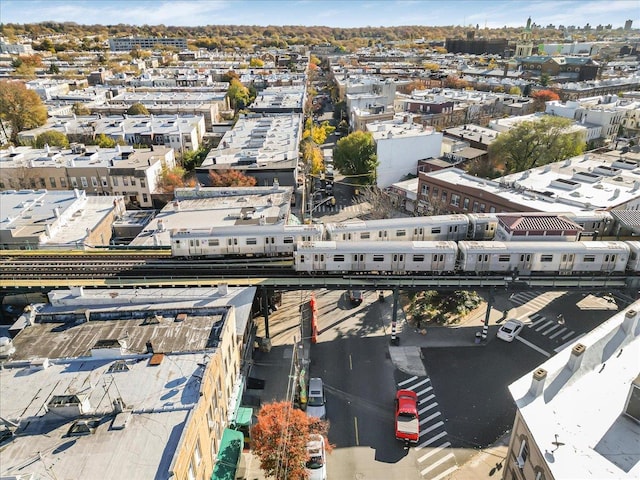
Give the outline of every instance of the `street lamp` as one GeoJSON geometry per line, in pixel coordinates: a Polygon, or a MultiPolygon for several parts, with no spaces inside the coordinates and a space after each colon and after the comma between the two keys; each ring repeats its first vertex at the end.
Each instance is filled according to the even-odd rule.
{"type": "Polygon", "coordinates": [[[310,209],[308,213],[309,217],[305,223],[309,224],[313,223],[313,213],[317,208],[326,203],[329,202],[334,206],[336,203],[335,197],[333,196],[332,196],[325,199],[310,209]]]}

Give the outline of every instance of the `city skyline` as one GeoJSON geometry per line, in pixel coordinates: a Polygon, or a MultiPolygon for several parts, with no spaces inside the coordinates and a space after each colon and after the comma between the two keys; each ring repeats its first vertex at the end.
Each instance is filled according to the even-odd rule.
{"type": "Polygon", "coordinates": [[[1,3],[0,20],[5,23],[73,22],[86,25],[98,24],[103,25],[129,24],[134,25],[196,26],[207,25],[287,25],[324,26],[340,28],[375,27],[393,27],[407,25],[442,26],[475,26],[493,28],[524,26],[529,16],[538,25],[572,25],[581,27],[588,23],[592,26],[611,24],[613,28],[623,27],[626,20],[633,20],[638,27],[638,0],[617,0],[605,2],[598,0],[575,1],[571,0],[542,0],[529,2],[518,0],[461,0],[444,2],[432,0],[355,0],[348,2],[333,0],[213,0],[169,1],[157,0],[8,0],[1,3]]]}

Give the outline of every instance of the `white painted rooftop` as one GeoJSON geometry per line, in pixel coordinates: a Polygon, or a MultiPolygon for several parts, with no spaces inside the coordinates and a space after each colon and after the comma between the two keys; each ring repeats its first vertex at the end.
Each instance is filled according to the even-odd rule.
{"type": "MultiPolygon", "coordinates": [[[[635,319],[628,328],[622,325],[626,315],[624,311],[617,314],[591,332],[576,341],[586,347],[579,368],[571,369],[572,345],[566,348],[539,366],[547,372],[542,392],[537,396],[530,392],[533,376],[531,372],[510,385],[509,389],[525,422],[555,479],[614,479],[619,480],[640,478],[640,424],[625,416],[623,412],[631,384],[640,372],[640,323],[635,319]],[[551,443],[559,441],[562,445],[551,443]]],[[[636,302],[626,310],[640,310],[640,302],[636,302]]]]}

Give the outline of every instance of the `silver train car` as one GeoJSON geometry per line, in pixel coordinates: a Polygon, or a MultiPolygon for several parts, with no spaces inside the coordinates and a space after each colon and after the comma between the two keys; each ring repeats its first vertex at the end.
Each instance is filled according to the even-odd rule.
{"type": "Polygon", "coordinates": [[[455,271],[458,249],[456,243],[452,241],[438,241],[434,242],[424,241],[399,242],[395,241],[381,242],[370,241],[348,242],[323,241],[298,243],[294,255],[295,271],[308,273],[317,272],[348,273],[353,272],[369,272],[402,274],[421,273],[443,273],[455,271]]]}
{"type": "Polygon", "coordinates": [[[324,235],[324,227],[320,225],[245,225],[241,226],[217,227],[202,229],[183,229],[171,231],[171,244],[172,256],[185,258],[196,257],[212,257],[232,255],[270,256],[285,255],[292,255],[297,242],[305,242],[322,240],[324,235]]]}
{"type": "Polygon", "coordinates": [[[605,241],[571,242],[536,242],[462,241],[458,243],[459,253],[459,269],[464,272],[480,274],[497,273],[511,273],[516,271],[521,274],[544,273],[555,273],[567,275],[574,273],[625,273],[630,254],[630,247],[624,242],[605,241]]]}

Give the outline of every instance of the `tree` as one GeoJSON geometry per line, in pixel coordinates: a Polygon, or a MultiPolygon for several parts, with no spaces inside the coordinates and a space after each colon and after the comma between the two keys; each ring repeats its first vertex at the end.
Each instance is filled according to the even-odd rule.
{"type": "Polygon", "coordinates": [[[229,169],[227,170],[210,170],[209,177],[214,187],[246,186],[256,186],[256,178],[245,175],[241,171],[233,169],[229,169]]]}
{"type": "Polygon", "coordinates": [[[544,116],[540,120],[531,122],[527,121],[521,123],[507,132],[501,133],[489,147],[489,155],[492,161],[504,162],[506,173],[514,173],[529,169],[575,156],[583,152],[586,145],[583,137],[580,132],[568,130],[574,124],[571,119],[552,116],[544,116]]]}
{"type": "Polygon", "coordinates": [[[185,151],[182,157],[182,166],[189,172],[193,171],[196,167],[200,166],[206,157],[210,149],[202,146],[197,149],[199,150],[191,151],[185,151]]]}
{"type": "Polygon", "coordinates": [[[160,176],[158,184],[158,189],[164,193],[172,193],[176,188],[185,187],[184,175],[185,177],[185,171],[181,166],[177,166],[170,169],[166,167],[163,167],[160,176]]]}
{"type": "Polygon", "coordinates": [[[259,68],[264,67],[264,62],[262,59],[253,57],[253,58],[250,59],[249,66],[252,67],[259,68]]]}
{"type": "Polygon", "coordinates": [[[112,138],[108,136],[104,133],[100,133],[96,138],[95,140],[96,144],[97,145],[102,148],[112,148],[116,146],[116,141],[112,138]]]}
{"type": "Polygon", "coordinates": [[[75,102],[72,107],[72,111],[76,116],[90,115],[91,112],[89,108],[84,104],[80,102],[75,102]]]}
{"type": "Polygon", "coordinates": [[[536,111],[545,111],[545,103],[548,101],[553,101],[561,99],[558,94],[551,90],[540,90],[531,94],[531,98],[535,100],[534,101],[536,111]]]}
{"type": "Polygon", "coordinates": [[[322,151],[318,145],[316,145],[312,142],[303,142],[301,146],[303,162],[308,166],[310,166],[310,173],[313,175],[319,175],[323,171],[324,167],[323,159],[324,160],[322,151]]]}
{"type": "Polygon", "coordinates": [[[249,89],[242,84],[238,79],[232,78],[227,93],[231,106],[237,111],[242,109],[246,107],[249,103],[249,89]]]}
{"type": "Polygon", "coordinates": [[[63,133],[59,131],[55,130],[48,130],[37,136],[35,140],[35,148],[44,148],[45,145],[52,146],[56,146],[65,148],[69,147],[69,140],[67,136],[63,133]]]}
{"type": "Polygon", "coordinates": [[[337,142],[333,157],[336,168],[345,175],[350,176],[355,176],[357,182],[365,184],[371,184],[375,182],[376,170],[378,164],[376,152],[376,145],[372,135],[370,132],[357,131],[341,139],[337,142]]]}
{"type": "Polygon", "coordinates": [[[33,128],[44,125],[47,119],[47,111],[41,99],[35,91],[27,89],[24,83],[11,81],[0,81],[0,118],[10,123],[12,131],[11,138],[12,143],[17,143],[17,137],[18,133],[24,130],[33,128]]]}
{"type": "Polygon", "coordinates": [[[512,86],[509,90],[509,94],[512,95],[516,95],[521,96],[522,94],[521,89],[517,86],[512,86]]]}
{"type": "Polygon", "coordinates": [[[135,103],[131,105],[127,111],[128,116],[129,115],[142,115],[149,116],[149,112],[148,110],[143,104],[139,103],[135,103]]]}
{"type": "Polygon", "coordinates": [[[311,433],[318,433],[325,436],[325,448],[328,453],[333,448],[326,441],[326,434],[328,430],[328,423],[312,417],[308,417],[303,411],[296,409],[288,402],[275,402],[263,405],[258,414],[256,423],[251,430],[252,443],[253,451],[259,459],[261,469],[266,473],[267,477],[273,477],[277,480],[303,480],[308,478],[305,466],[307,459],[307,451],[306,447],[311,433]]]}

